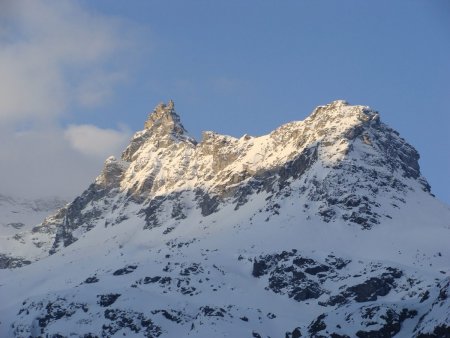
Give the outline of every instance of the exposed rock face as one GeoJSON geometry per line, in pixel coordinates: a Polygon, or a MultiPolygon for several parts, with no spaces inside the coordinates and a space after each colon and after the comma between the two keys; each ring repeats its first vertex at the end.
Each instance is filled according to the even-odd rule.
{"type": "Polygon", "coordinates": [[[113,156],[108,158],[105,162],[104,168],[102,172],[96,181],[96,184],[105,188],[113,187],[117,187],[120,183],[122,176],[125,172],[128,166],[127,162],[119,160],[119,161],[113,156]]]}
{"type": "Polygon", "coordinates": [[[135,154],[148,142],[152,143],[157,149],[169,147],[178,141],[184,141],[190,143],[196,144],[196,141],[188,136],[187,132],[181,122],[180,118],[175,111],[174,104],[171,99],[168,104],[160,103],[149,116],[144,125],[145,129],[142,131],[135,134],[129,145],[122,155],[122,160],[129,162],[136,160],[135,154]]]}
{"type": "Polygon", "coordinates": [[[21,267],[25,265],[31,264],[31,261],[18,257],[14,257],[8,256],[4,254],[0,254],[0,269],[15,268],[21,267]]]}
{"type": "Polygon", "coordinates": [[[187,133],[186,131],[181,123],[179,116],[176,113],[174,107],[174,103],[171,99],[167,105],[163,103],[158,104],[152,114],[150,114],[147,120],[144,125],[145,129],[150,130],[154,133],[166,134],[170,134],[174,135],[187,133]]]}

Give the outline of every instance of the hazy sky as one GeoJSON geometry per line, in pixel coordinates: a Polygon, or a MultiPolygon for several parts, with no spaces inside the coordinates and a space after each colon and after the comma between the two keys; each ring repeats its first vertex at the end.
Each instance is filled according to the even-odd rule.
{"type": "Polygon", "coordinates": [[[133,132],[141,129],[148,113],[158,102],[173,98],[186,128],[197,138],[204,129],[236,136],[264,134],[285,122],[304,119],[315,107],[337,99],[345,99],[353,104],[369,105],[380,112],[382,119],[395,129],[420,152],[422,172],[439,198],[450,204],[450,0],[365,1],[237,0],[218,1],[204,0],[187,1],[59,0],[0,0],[0,192],[25,196],[41,196],[58,195],[69,198],[81,192],[98,173],[106,156],[120,152],[133,132]]]}

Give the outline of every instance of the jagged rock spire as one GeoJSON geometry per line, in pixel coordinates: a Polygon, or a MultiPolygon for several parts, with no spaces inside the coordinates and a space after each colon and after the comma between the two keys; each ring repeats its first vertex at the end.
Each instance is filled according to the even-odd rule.
{"type": "Polygon", "coordinates": [[[121,159],[127,162],[133,161],[138,150],[149,142],[154,144],[158,147],[166,147],[174,143],[181,142],[187,142],[194,145],[197,143],[194,138],[190,137],[186,130],[182,124],[179,116],[175,111],[175,106],[173,100],[169,100],[167,104],[163,103],[164,102],[159,103],[149,115],[144,125],[145,129],[142,131],[136,133],[133,137],[129,145],[122,154],[121,159]]]}
{"type": "Polygon", "coordinates": [[[175,106],[173,100],[169,100],[167,104],[162,102],[158,104],[148,118],[144,125],[145,129],[149,129],[154,131],[158,131],[164,133],[184,134],[186,131],[181,122],[179,115],[175,111],[175,106]]]}

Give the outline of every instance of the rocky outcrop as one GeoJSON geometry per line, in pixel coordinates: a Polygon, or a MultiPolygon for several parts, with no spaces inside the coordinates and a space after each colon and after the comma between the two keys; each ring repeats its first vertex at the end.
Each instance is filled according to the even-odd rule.
{"type": "Polygon", "coordinates": [[[21,257],[12,257],[5,254],[0,254],[0,269],[8,269],[21,267],[32,263],[28,260],[21,257]]]}
{"type": "Polygon", "coordinates": [[[128,163],[124,161],[120,160],[115,160],[117,159],[111,155],[105,162],[104,168],[101,173],[96,180],[96,184],[104,188],[117,188],[120,186],[120,182],[124,173],[128,167],[128,163]]]}

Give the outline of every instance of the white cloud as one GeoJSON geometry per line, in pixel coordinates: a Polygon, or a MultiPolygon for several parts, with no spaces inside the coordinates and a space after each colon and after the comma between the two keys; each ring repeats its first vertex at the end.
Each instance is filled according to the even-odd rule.
{"type": "Polygon", "coordinates": [[[9,123],[22,120],[55,118],[65,112],[71,105],[96,105],[104,102],[109,96],[114,86],[124,78],[123,70],[111,69],[111,63],[115,62],[118,54],[125,52],[130,39],[124,35],[126,31],[118,20],[89,13],[73,1],[61,0],[56,1],[44,0],[8,0],[1,1],[0,46],[0,122],[9,123]]]}
{"type": "Polygon", "coordinates": [[[118,155],[128,142],[130,134],[126,128],[104,129],[91,125],[87,115],[85,124],[62,127],[61,121],[75,116],[85,108],[96,107],[105,103],[112,97],[117,86],[128,79],[129,57],[137,40],[129,35],[139,36],[136,27],[130,27],[117,19],[90,12],[76,1],[64,0],[0,0],[0,193],[28,197],[57,195],[66,198],[72,198],[84,190],[100,171],[104,160],[111,155],[118,155]]]}
{"type": "Polygon", "coordinates": [[[72,148],[85,155],[105,158],[122,150],[129,140],[131,136],[130,131],[124,130],[102,129],[92,125],[71,125],[65,130],[64,135],[65,139],[68,140],[72,148]]]}
{"type": "Polygon", "coordinates": [[[1,132],[0,137],[1,144],[0,151],[1,158],[0,165],[1,178],[0,183],[1,193],[9,195],[33,198],[37,197],[58,196],[66,198],[72,198],[87,186],[86,178],[92,180],[95,176],[92,172],[97,165],[85,161],[80,154],[71,150],[66,143],[60,141],[62,135],[57,130],[46,130],[46,132],[9,133],[1,132]],[[82,160],[83,166],[79,167],[82,160]],[[74,171],[72,167],[79,169],[74,171]],[[88,172],[92,175],[90,179],[88,172]]]}
{"type": "Polygon", "coordinates": [[[52,126],[21,132],[2,129],[0,133],[0,193],[31,198],[39,197],[58,196],[69,199],[73,198],[87,188],[94,179],[100,172],[104,161],[110,155],[118,156],[127,144],[130,134],[125,130],[117,130],[101,129],[94,126],[85,125],[83,126],[71,126],[66,130],[52,126]]]}

